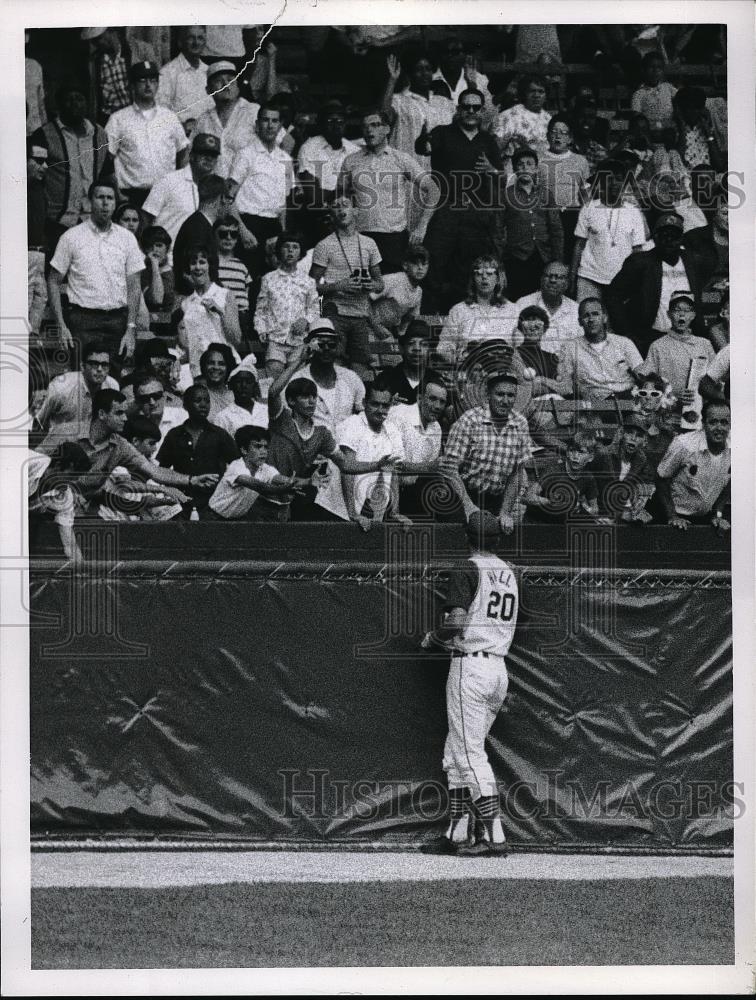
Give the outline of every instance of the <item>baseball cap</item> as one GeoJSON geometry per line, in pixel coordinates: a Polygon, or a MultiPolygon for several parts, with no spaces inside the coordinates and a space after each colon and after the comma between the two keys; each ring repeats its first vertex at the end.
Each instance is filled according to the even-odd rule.
{"type": "Polygon", "coordinates": [[[108,27],[88,27],[81,30],[81,40],[90,41],[104,34],[108,27]]]}
{"type": "Polygon", "coordinates": [[[519,381],[516,375],[512,371],[506,370],[499,370],[489,373],[486,380],[487,389],[490,389],[493,384],[500,381],[506,381],[519,386],[519,381]]]}
{"type": "Polygon", "coordinates": [[[338,337],[333,322],[327,318],[322,317],[310,322],[306,339],[308,340],[316,334],[320,336],[328,335],[334,337],[338,337]]]}
{"type": "Polygon", "coordinates": [[[149,61],[143,61],[132,64],[129,70],[129,81],[132,82],[143,79],[155,79],[159,78],[159,68],[156,63],[149,61]]]}
{"type": "Polygon", "coordinates": [[[640,414],[631,412],[623,418],[623,429],[635,428],[640,430],[646,434],[648,431],[648,424],[640,414]]]}
{"type": "Polygon", "coordinates": [[[669,308],[671,309],[674,303],[678,301],[685,301],[690,304],[691,307],[695,308],[695,300],[692,292],[688,290],[681,290],[676,292],[675,292],[670,296],[669,303],[669,308]]]}
{"type": "Polygon", "coordinates": [[[682,232],[684,227],[683,219],[676,213],[672,212],[668,212],[660,216],[656,221],[653,227],[654,234],[665,228],[673,228],[682,232]]]}
{"type": "Polygon", "coordinates": [[[466,525],[466,533],[468,537],[473,540],[477,540],[484,538],[491,540],[498,539],[502,533],[500,522],[494,515],[487,511],[483,510],[476,510],[471,513],[466,525]]]}
{"type": "Polygon", "coordinates": [[[213,63],[208,67],[207,76],[207,80],[210,81],[213,76],[219,73],[231,72],[234,76],[237,74],[237,70],[234,64],[228,60],[220,60],[213,63]]]}
{"type": "Polygon", "coordinates": [[[209,153],[220,157],[221,149],[221,142],[219,138],[214,135],[207,133],[199,133],[194,136],[192,144],[192,153],[209,153]]]}

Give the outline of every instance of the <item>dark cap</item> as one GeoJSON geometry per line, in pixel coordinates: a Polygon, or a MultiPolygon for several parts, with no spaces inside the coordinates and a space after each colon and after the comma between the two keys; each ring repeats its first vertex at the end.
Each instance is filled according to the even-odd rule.
{"type": "Polygon", "coordinates": [[[499,520],[494,515],[487,511],[483,510],[477,510],[472,512],[466,526],[466,534],[471,541],[482,541],[483,539],[493,542],[499,539],[502,534],[502,530],[499,520]]]}
{"type": "Polygon", "coordinates": [[[131,65],[128,75],[129,81],[133,83],[138,80],[147,79],[159,79],[159,67],[155,62],[147,61],[141,61],[131,65]]]}
{"type": "Polygon", "coordinates": [[[623,417],[623,430],[634,428],[640,430],[644,433],[648,433],[648,425],[646,421],[639,413],[629,412],[623,417]]]}
{"type": "Polygon", "coordinates": [[[684,228],[683,218],[674,212],[668,212],[661,215],[654,224],[653,229],[654,234],[665,228],[673,228],[682,233],[684,228]]]}
{"type": "Polygon", "coordinates": [[[221,142],[219,138],[214,135],[206,133],[199,133],[194,136],[192,144],[192,153],[208,153],[216,156],[220,156],[221,150],[221,142]]]}

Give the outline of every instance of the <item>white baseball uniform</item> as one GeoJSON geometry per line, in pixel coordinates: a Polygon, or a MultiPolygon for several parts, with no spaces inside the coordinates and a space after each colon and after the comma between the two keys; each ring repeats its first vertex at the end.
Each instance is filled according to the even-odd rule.
{"type": "Polygon", "coordinates": [[[443,765],[450,789],[470,787],[474,800],[484,796],[498,796],[496,781],[485,750],[485,740],[506,697],[508,682],[505,658],[514,637],[519,607],[519,594],[516,573],[510,565],[492,554],[475,553],[470,556],[467,572],[455,574],[451,581],[446,608],[468,608],[464,625],[451,642],[453,651],[447,685],[447,709],[449,730],[444,750],[443,765]]]}

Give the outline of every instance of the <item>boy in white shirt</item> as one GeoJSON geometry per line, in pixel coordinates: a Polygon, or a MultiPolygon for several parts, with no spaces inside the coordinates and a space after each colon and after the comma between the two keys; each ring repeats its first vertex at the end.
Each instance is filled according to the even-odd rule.
{"type": "Polygon", "coordinates": [[[280,475],[276,468],[266,463],[270,435],[267,429],[251,425],[245,425],[237,430],[234,439],[242,457],[230,463],[209,501],[209,508],[222,520],[289,521],[289,509],[293,488],[308,482],[280,475]]]}
{"type": "Polygon", "coordinates": [[[406,250],[402,263],[403,271],[389,274],[383,276],[384,290],[379,293],[371,293],[373,340],[373,364],[379,367],[399,363],[400,357],[396,341],[406,330],[410,321],[420,316],[422,293],[421,284],[428,274],[430,259],[429,253],[423,246],[413,245],[406,250]]]}

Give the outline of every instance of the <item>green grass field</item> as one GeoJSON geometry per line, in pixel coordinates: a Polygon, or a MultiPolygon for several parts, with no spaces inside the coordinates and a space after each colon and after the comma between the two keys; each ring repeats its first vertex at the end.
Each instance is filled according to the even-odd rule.
{"type": "Polygon", "coordinates": [[[36,888],[32,890],[32,968],[226,968],[348,966],[726,964],[733,962],[733,899],[731,879],[724,877],[615,880],[611,881],[510,880],[410,882],[235,884],[161,889],[36,888]]]}

